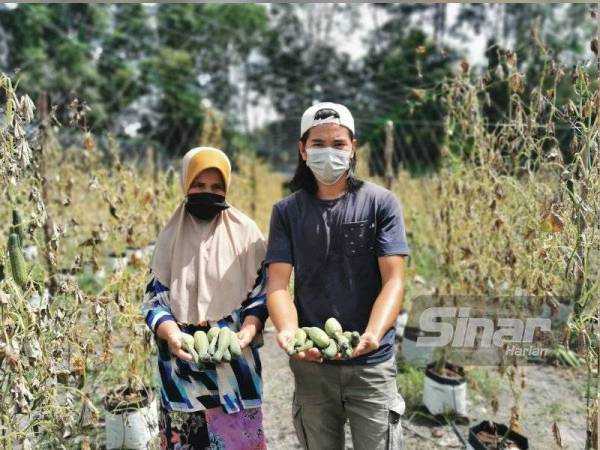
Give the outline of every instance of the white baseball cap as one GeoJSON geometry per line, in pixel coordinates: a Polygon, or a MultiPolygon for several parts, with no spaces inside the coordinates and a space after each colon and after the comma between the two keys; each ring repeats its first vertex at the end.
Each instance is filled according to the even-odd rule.
{"type": "Polygon", "coordinates": [[[321,102],[309,107],[302,115],[300,131],[300,136],[302,137],[306,131],[315,126],[316,126],[328,123],[334,123],[347,128],[351,131],[353,136],[355,135],[354,120],[352,114],[346,106],[330,102],[321,102]]]}

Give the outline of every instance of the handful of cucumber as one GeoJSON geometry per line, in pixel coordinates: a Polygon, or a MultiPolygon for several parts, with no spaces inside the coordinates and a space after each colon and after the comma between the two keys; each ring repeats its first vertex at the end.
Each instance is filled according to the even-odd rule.
{"type": "Polygon", "coordinates": [[[291,356],[300,352],[308,350],[312,348],[317,348],[326,359],[334,359],[339,352],[344,360],[352,357],[353,350],[360,341],[360,334],[356,331],[344,331],[338,321],[334,318],[329,318],[325,324],[325,330],[315,327],[303,327],[297,330],[294,337],[289,342],[287,348],[287,353],[291,356]]]}
{"type": "Polygon", "coordinates": [[[193,336],[185,333],[181,335],[182,348],[187,352],[191,354],[196,364],[200,367],[205,363],[212,363],[231,362],[231,360],[239,358],[242,354],[237,335],[227,327],[220,328],[215,326],[210,328],[208,332],[200,330],[195,332],[193,336]]]}

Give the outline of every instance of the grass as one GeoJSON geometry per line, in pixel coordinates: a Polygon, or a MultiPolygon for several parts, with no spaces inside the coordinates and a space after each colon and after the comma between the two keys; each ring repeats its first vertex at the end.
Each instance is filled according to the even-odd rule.
{"type": "Polygon", "coordinates": [[[473,397],[477,396],[481,396],[488,402],[492,399],[497,398],[499,392],[501,380],[496,374],[477,367],[473,367],[468,370],[467,383],[469,395],[473,397]]]}
{"type": "Polygon", "coordinates": [[[555,420],[560,419],[563,414],[567,411],[566,404],[565,400],[556,400],[549,404],[546,408],[546,414],[555,420]]]}
{"type": "Polygon", "coordinates": [[[399,357],[397,364],[398,371],[397,378],[397,383],[399,391],[405,401],[406,409],[405,415],[409,415],[421,408],[424,383],[424,371],[408,364],[399,357]]]}

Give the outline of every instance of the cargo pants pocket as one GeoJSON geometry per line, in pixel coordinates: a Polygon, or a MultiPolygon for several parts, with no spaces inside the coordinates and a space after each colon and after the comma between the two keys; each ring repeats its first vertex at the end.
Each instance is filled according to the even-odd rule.
{"type": "Polygon", "coordinates": [[[292,405],[292,410],[293,422],[297,437],[299,442],[301,446],[304,450],[308,450],[307,438],[302,419],[302,407],[298,404],[295,401],[292,405]]]}
{"type": "Polygon", "coordinates": [[[404,447],[402,426],[401,423],[401,418],[405,408],[403,400],[397,398],[389,405],[388,428],[388,441],[387,450],[397,450],[405,448],[404,447]]]}

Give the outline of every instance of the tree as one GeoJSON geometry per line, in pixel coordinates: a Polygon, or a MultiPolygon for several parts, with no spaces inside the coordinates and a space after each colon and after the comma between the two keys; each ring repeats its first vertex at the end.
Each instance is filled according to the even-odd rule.
{"type": "Polygon", "coordinates": [[[144,83],[156,94],[157,100],[155,108],[159,118],[158,123],[147,131],[170,152],[179,155],[197,143],[202,120],[201,99],[208,98],[214,106],[228,113],[236,108],[240,91],[232,80],[234,71],[242,72],[248,58],[260,41],[261,30],[266,26],[266,14],[263,6],[255,5],[162,4],[156,9],[157,31],[159,47],[158,53],[144,61],[144,83]]]}
{"type": "Polygon", "coordinates": [[[327,4],[320,5],[272,4],[269,11],[269,27],[263,38],[259,54],[249,66],[249,80],[253,90],[266,94],[282,118],[257,135],[263,149],[269,149],[276,154],[276,161],[281,161],[282,148],[294,149],[298,138],[299,120],[304,110],[317,101],[332,101],[346,104],[352,109],[360,93],[362,75],[359,65],[351,60],[350,56],[339,51],[333,37],[343,36],[358,26],[354,11],[349,5],[327,4]]]}
{"type": "MultiPolygon", "coordinates": [[[[450,49],[434,42],[424,32],[409,24],[413,22],[408,14],[431,12],[430,5],[391,5],[386,7],[389,19],[378,29],[374,31],[370,50],[364,61],[364,65],[367,76],[365,87],[365,96],[368,100],[360,106],[361,115],[370,119],[366,139],[374,150],[383,147],[384,124],[388,120],[393,120],[395,127],[395,147],[394,162],[414,167],[435,165],[438,161],[444,134],[444,108],[436,92],[446,78],[452,74],[452,66],[459,56],[450,49]]],[[[373,152],[370,166],[380,174],[384,170],[380,152],[373,152]]]]}
{"type": "MultiPolygon", "coordinates": [[[[470,33],[477,35],[487,32],[489,37],[486,53],[488,61],[485,77],[490,104],[484,109],[490,128],[512,119],[509,104],[510,95],[519,95],[527,104],[533,96],[541,93],[550,97],[552,102],[563,106],[573,95],[573,85],[566,76],[555,83],[557,74],[570,71],[570,67],[586,57],[587,46],[595,32],[596,23],[589,15],[589,6],[582,4],[518,4],[482,5],[461,5],[457,22],[452,28],[452,32],[464,38],[470,33]],[[512,89],[508,75],[517,72],[523,84],[512,89]]],[[[571,139],[569,128],[554,115],[549,125],[550,131],[560,143],[564,153],[568,157],[567,149],[571,139]]]]}
{"type": "Polygon", "coordinates": [[[37,96],[42,92],[48,92],[52,105],[61,107],[58,112],[59,119],[67,120],[65,108],[75,96],[89,104],[98,105],[89,116],[92,121],[102,120],[105,114],[100,99],[99,86],[103,80],[96,70],[95,53],[102,38],[106,22],[106,9],[101,6],[89,4],[67,4],[55,5],[21,4],[13,9],[4,9],[0,11],[0,25],[10,39],[9,52],[7,59],[10,75],[14,75],[19,79],[22,88],[33,96],[37,96]]]}
{"type": "Polygon", "coordinates": [[[145,95],[149,94],[150,89],[143,81],[151,75],[142,72],[147,66],[143,63],[156,52],[156,34],[151,25],[151,15],[148,7],[138,4],[115,4],[110,7],[112,11],[112,26],[102,42],[102,50],[98,63],[98,69],[103,79],[101,87],[102,101],[109,115],[106,126],[115,129],[122,118],[120,114],[136,100],[145,95]]]}

